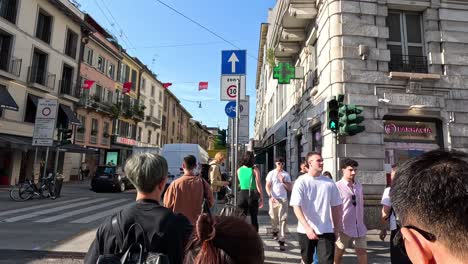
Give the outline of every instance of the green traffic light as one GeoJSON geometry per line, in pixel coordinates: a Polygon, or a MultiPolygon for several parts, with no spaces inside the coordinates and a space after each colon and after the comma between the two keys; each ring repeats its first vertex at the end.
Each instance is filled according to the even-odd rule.
{"type": "Polygon", "coordinates": [[[335,121],[333,120],[332,119],[329,123],[329,129],[334,130],[337,128],[337,125],[335,121]]]}

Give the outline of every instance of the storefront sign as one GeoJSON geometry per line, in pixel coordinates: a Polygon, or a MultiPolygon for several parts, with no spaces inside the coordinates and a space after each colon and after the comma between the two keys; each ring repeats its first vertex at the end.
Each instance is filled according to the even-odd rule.
{"type": "Polygon", "coordinates": [[[384,93],[384,98],[389,100],[389,104],[393,105],[406,106],[414,106],[435,107],[444,107],[443,101],[440,97],[424,95],[409,94],[395,93],[384,93]]]}
{"type": "Polygon", "coordinates": [[[133,146],[137,144],[137,141],[132,139],[121,137],[115,137],[115,143],[117,144],[121,144],[126,145],[133,146]]]}
{"type": "Polygon", "coordinates": [[[429,122],[405,121],[398,121],[386,120],[384,123],[385,135],[384,139],[387,141],[407,141],[411,140],[434,141],[436,140],[436,124],[429,122]]]}

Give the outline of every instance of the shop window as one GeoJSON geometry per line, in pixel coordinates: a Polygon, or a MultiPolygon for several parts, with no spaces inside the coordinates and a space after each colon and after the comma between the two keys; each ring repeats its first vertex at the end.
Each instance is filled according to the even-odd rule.
{"type": "Polygon", "coordinates": [[[26,105],[26,108],[24,121],[27,122],[31,123],[35,123],[35,119],[37,108],[37,103],[40,98],[36,96],[29,94],[28,97],[26,105]]]}
{"type": "Polygon", "coordinates": [[[322,149],[322,137],[321,128],[322,127],[318,126],[314,128],[313,128],[311,132],[312,136],[312,146],[311,151],[317,152],[321,153],[322,149]]]}
{"type": "Polygon", "coordinates": [[[421,14],[415,13],[390,10],[386,19],[389,30],[389,38],[387,42],[391,56],[391,60],[389,64],[389,71],[411,72],[427,73],[427,58],[424,54],[424,48],[422,24],[422,18],[421,14]]]}

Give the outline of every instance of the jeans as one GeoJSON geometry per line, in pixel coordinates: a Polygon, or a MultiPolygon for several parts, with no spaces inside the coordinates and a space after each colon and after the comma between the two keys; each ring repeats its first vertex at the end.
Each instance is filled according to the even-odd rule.
{"type": "Polygon", "coordinates": [[[245,215],[249,214],[251,219],[251,222],[257,232],[258,232],[259,228],[258,220],[257,215],[258,217],[259,197],[258,193],[254,190],[250,190],[250,197],[249,194],[249,190],[241,190],[239,193],[238,201],[238,205],[236,206],[242,210],[245,215]]]}
{"type": "Polygon", "coordinates": [[[213,192],[214,201],[213,205],[210,209],[213,214],[216,214],[217,200],[218,194],[217,192],[213,192]]]}

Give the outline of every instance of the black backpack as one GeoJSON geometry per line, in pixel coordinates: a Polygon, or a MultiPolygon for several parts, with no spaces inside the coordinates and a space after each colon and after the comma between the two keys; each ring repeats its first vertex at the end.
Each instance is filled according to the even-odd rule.
{"type": "MultiPolygon", "coordinates": [[[[119,252],[115,254],[100,255],[96,263],[99,264],[170,264],[168,256],[157,252],[150,252],[149,248],[150,243],[142,226],[137,223],[132,224],[128,230],[126,235],[124,236],[121,231],[118,216],[114,215],[111,220],[112,229],[116,236],[116,241],[119,252]],[[123,246],[127,244],[129,234],[137,228],[141,229],[143,236],[143,241],[136,241],[124,249],[123,246]]],[[[166,231],[170,221],[166,221],[167,224],[163,230],[166,231]]],[[[165,233],[158,233],[159,238],[163,237],[165,233]]]]}

